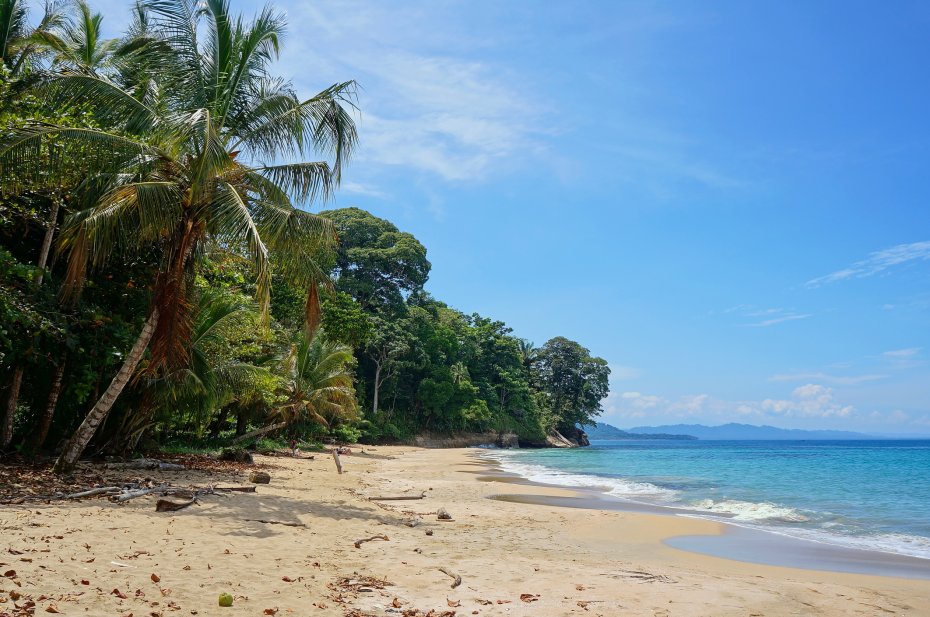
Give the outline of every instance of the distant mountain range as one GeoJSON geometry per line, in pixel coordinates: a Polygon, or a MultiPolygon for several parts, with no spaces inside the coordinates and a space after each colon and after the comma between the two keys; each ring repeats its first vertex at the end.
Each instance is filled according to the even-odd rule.
{"type": "Polygon", "coordinates": [[[734,423],[717,426],[708,426],[697,424],[685,424],[639,427],[631,428],[626,432],[640,435],[662,433],[689,435],[704,440],[848,440],[875,439],[877,436],[847,431],[786,429],[769,426],[758,426],[734,423]]]}
{"type": "Polygon", "coordinates": [[[583,428],[589,439],[596,440],[663,440],[667,439],[676,440],[693,440],[698,438],[690,435],[640,432],[634,433],[626,431],[605,423],[598,423],[598,426],[585,426],[583,428]]]}

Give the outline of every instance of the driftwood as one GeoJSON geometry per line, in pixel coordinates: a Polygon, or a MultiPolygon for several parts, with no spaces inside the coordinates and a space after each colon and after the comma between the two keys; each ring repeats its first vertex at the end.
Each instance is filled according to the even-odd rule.
{"type": "Polygon", "coordinates": [[[164,462],[154,459],[143,459],[145,458],[124,462],[118,462],[108,463],[103,466],[107,469],[111,469],[115,470],[122,469],[141,469],[150,470],[177,471],[186,470],[185,466],[177,464],[164,462]]]}
{"type": "Polygon", "coordinates": [[[306,527],[306,525],[302,523],[298,523],[281,521],[270,520],[260,519],[244,519],[245,521],[256,522],[267,524],[275,524],[293,527],[306,527]]]}
{"type": "Polygon", "coordinates": [[[390,501],[413,500],[418,500],[426,498],[426,492],[421,493],[423,494],[418,495],[414,495],[406,496],[408,495],[396,496],[378,496],[368,497],[368,500],[373,501],[390,501]]]}
{"type": "Polygon", "coordinates": [[[165,499],[159,499],[156,504],[156,512],[169,512],[178,511],[188,507],[197,502],[197,498],[193,498],[185,502],[175,502],[165,499]]]}
{"type": "Polygon", "coordinates": [[[451,588],[454,589],[459,586],[462,582],[461,576],[457,574],[450,569],[444,566],[437,569],[440,571],[454,579],[451,588]]]}
{"type": "Polygon", "coordinates": [[[339,474],[343,474],[343,470],[339,454],[338,448],[333,448],[332,451],[334,460],[339,474]]]}
{"type": "Polygon", "coordinates": [[[357,540],[354,543],[355,548],[360,548],[363,543],[378,539],[386,541],[390,540],[386,535],[378,534],[371,537],[357,540]]]}
{"type": "Polygon", "coordinates": [[[110,486],[112,487],[105,487],[95,488],[79,492],[56,497],[56,499],[76,499],[104,494],[112,494],[120,491],[121,487],[110,486]]]}
{"type": "Polygon", "coordinates": [[[212,487],[211,491],[222,492],[245,492],[252,493],[256,492],[256,486],[237,486],[235,487],[212,487]]]}
{"type": "Polygon", "coordinates": [[[109,497],[109,501],[120,503],[133,499],[154,493],[160,492],[167,495],[172,490],[166,485],[153,488],[137,489],[125,490],[120,493],[109,497]]]}

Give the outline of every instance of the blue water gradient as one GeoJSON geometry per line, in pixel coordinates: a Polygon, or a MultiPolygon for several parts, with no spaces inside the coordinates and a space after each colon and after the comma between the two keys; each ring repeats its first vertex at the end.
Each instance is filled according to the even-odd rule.
{"type": "Polygon", "coordinates": [[[508,470],[539,482],[571,486],[596,486],[619,498],[660,505],[684,507],[699,511],[702,516],[725,519],[733,523],[817,541],[908,555],[930,559],[930,440],[870,441],[596,441],[588,449],[504,450],[488,452],[508,470]]]}

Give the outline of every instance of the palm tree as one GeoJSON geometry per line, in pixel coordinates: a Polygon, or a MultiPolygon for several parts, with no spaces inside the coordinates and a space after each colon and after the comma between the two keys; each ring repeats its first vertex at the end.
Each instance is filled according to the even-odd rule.
{"type": "Polygon", "coordinates": [[[327,339],[318,333],[302,333],[280,363],[278,372],[283,380],[281,391],[286,400],[270,414],[271,424],[241,436],[235,441],[241,441],[282,429],[300,421],[313,421],[328,427],[343,421],[356,418],[358,409],[353,382],[354,355],[351,347],[327,339]]]}
{"type": "Polygon", "coordinates": [[[19,75],[33,64],[43,54],[42,35],[64,24],[64,17],[58,4],[51,2],[46,3],[44,15],[37,26],[31,28],[28,18],[28,8],[24,0],[0,0],[0,53],[3,63],[12,75],[19,75]]]}
{"type": "Polygon", "coordinates": [[[308,290],[307,323],[310,331],[319,324],[318,285],[328,279],[316,260],[323,250],[332,250],[337,237],[330,221],[297,208],[294,204],[328,197],[340,178],[342,167],[356,144],[356,131],[349,109],[354,100],[354,82],[338,83],[306,100],[299,100],[290,83],[272,76],[268,67],[277,56],[284,19],[267,7],[251,23],[229,14],[227,0],[144,0],[148,35],[161,43],[142,48],[148,75],[159,87],[135,91],[100,76],[74,73],[59,75],[50,81],[48,92],[54,105],[88,104],[108,130],[39,125],[15,131],[0,141],[0,180],[10,186],[23,172],[34,180],[80,166],[87,177],[74,197],[85,206],[66,220],[58,247],[68,254],[68,266],[62,288],[65,298],[76,297],[89,267],[105,264],[115,255],[154,249],[160,255],[151,307],[140,334],[115,377],[64,448],[55,466],[60,472],[72,468],[134,372],[146,349],[150,348],[149,372],[165,371],[186,364],[192,330],[191,288],[206,247],[212,244],[242,252],[254,266],[257,300],[263,315],[268,316],[272,268],[308,290]],[[281,157],[302,156],[312,150],[332,160],[275,164],[281,157]],[[43,147],[52,142],[81,156],[49,156],[43,147]]]}
{"type": "Polygon", "coordinates": [[[115,39],[105,39],[101,37],[103,16],[99,13],[94,13],[84,0],[76,0],[74,4],[75,14],[74,19],[67,19],[56,29],[46,29],[36,33],[33,38],[46,48],[54,52],[53,68],[68,68],[81,72],[94,73],[105,66],[119,46],[119,41],[115,39]]]}

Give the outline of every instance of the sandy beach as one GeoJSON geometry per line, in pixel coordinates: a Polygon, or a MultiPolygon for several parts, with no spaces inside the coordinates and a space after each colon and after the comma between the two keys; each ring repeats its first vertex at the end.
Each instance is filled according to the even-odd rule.
{"type": "MultiPolygon", "coordinates": [[[[0,615],[39,614],[149,616],[164,615],[523,615],[776,616],[799,615],[930,615],[930,582],[921,580],[756,565],[679,550],[662,543],[669,537],[721,534],[724,526],[713,521],[643,513],[557,507],[488,499],[499,494],[577,498],[576,491],[525,484],[497,474],[477,450],[427,450],[397,447],[364,448],[342,458],[346,473],[337,474],[331,457],[318,453],[313,460],[257,457],[273,478],[255,492],[204,496],[198,504],[176,513],[155,513],[155,495],[116,505],[101,499],[0,506],[0,615]],[[371,502],[369,496],[422,495],[423,500],[371,502]],[[232,608],[218,607],[217,597],[225,591],[235,596],[232,608]],[[445,507],[454,520],[437,521],[437,509],[445,507]],[[358,546],[355,541],[383,535],[358,546]],[[462,583],[452,588],[456,574],[462,583]]],[[[244,473],[144,472],[148,477],[177,485],[248,484],[244,473]]]]}

